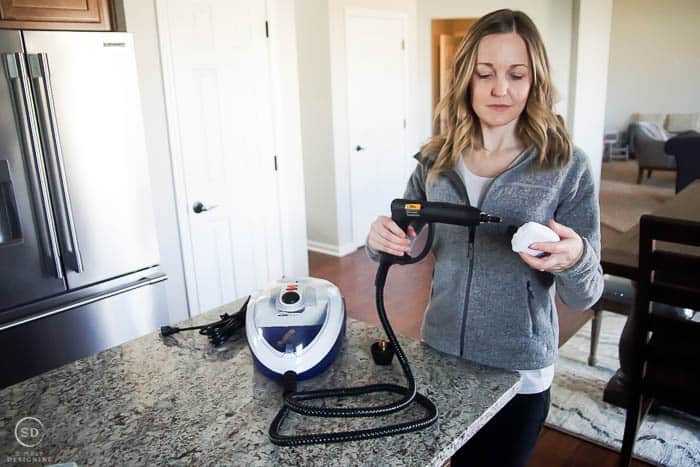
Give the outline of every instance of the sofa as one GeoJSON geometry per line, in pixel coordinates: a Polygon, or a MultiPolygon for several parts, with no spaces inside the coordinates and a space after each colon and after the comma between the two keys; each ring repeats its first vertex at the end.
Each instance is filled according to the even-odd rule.
{"type": "Polygon", "coordinates": [[[641,183],[645,169],[647,173],[647,178],[650,178],[653,170],[676,170],[676,162],[674,157],[666,153],[664,149],[665,145],[670,136],[655,122],[635,122],[630,124],[628,131],[629,139],[629,151],[637,159],[638,169],[637,184],[641,183]]]}
{"type": "Polygon", "coordinates": [[[700,131],[700,112],[696,113],[672,114],[657,113],[653,114],[638,113],[633,116],[627,134],[629,151],[638,161],[638,171],[637,184],[641,183],[645,170],[647,173],[647,178],[651,177],[653,170],[676,170],[676,159],[664,151],[664,147],[667,141],[674,136],[689,131],[700,131]]]}

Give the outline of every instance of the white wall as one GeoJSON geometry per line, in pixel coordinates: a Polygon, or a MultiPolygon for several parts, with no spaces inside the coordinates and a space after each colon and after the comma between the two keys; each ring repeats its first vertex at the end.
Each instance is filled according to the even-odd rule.
{"type": "Polygon", "coordinates": [[[432,101],[431,20],[450,18],[475,18],[501,8],[508,8],[525,12],[534,22],[543,38],[548,54],[552,76],[559,99],[556,106],[557,111],[568,121],[569,84],[572,26],[572,0],[511,0],[507,1],[475,0],[470,1],[458,0],[418,0],[417,18],[418,22],[418,91],[416,97],[418,102],[419,124],[419,140],[425,140],[430,137],[432,125],[432,101]]]}
{"type": "MultiPolygon", "coordinates": [[[[345,36],[345,10],[349,8],[398,11],[407,16],[407,33],[406,42],[409,80],[408,93],[411,97],[416,95],[416,0],[298,0],[296,7],[297,31],[304,162],[306,184],[307,230],[310,248],[341,256],[352,251],[358,246],[353,243],[349,158],[351,153],[347,115],[347,98],[345,36]]],[[[418,148],[415,98],[408,101],[407,118],[407,142],[406,167],[398,168],[407,174],[413,163],[411,156],[418,148]]]]}
{"type": "Polygon", "coordinates": [[[328,6],[328,0],[301,0],[295,2],[299,80],[299,91],[301,107],[302,150],[303,154],[307,220],[307,234],[310,241],[325,245],[338,245],[338,236],[334,153],[331,101],[330,61],[328,6]]]}
{"type": "Polygon", "coordinates": [[[596,183],[600,182],[604,131],[609,48],[612,11],[612,0],[577,0],[574,5],[575,33],[572,48],[573,52],[572,83],[571,88],[573,107],[572,121],[568,123],[574,144],[583,149],[590,159],[596,183]]]}
{"type": "Polygon", "coordinates": [[[155,214],[157,234],[161,256],[161,267],[168,276],[166,283],[168,309],[171,324],[189,318],[183,269],[174,193],[163,88],[154,1],[134,0],[122,0],[126,24],[126,31],[133,34],[138,73],[144,123],[155,214]]]}
{"type": "Polygon", "coordinates": [[[614,0],[613,7],[608,79],[607,102],[605,124],[607,128],[624,130],[633,113],[679,113],[700,112],[700,1],[696,0],[614,0]]]}

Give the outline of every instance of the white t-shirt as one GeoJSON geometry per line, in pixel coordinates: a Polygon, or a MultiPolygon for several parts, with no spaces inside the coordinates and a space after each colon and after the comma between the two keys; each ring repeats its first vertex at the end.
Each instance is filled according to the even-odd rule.
{"type": "MultiPolygon", "coordinates": [[[[493,178],[480,176],[473,173],[467,168],[463,158],[461,158],[457,167],[457,171],[465,185],[470,202],[473,206],[480,207],[482,203],[484,195],[493,181],[493,178]]],[[[553,380],[554,372],[554,364],[541,369],[529,370],[518,370],[521,376],[522,383],[518,394],[533,394],[545,391],[550,387],[553,380]]]]}

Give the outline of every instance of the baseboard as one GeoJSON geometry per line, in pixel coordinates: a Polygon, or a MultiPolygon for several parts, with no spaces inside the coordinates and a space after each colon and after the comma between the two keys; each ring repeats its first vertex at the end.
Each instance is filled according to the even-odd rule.
{"type": "Polygon", "coordinates": [[[341,245],[328,244],[326,243],[308,240],[307,245],[309,250],[319,253],[339,257],[343,257],[356,251],[362,245],[357,245],[353,243],[348,243],[341,245]]]}

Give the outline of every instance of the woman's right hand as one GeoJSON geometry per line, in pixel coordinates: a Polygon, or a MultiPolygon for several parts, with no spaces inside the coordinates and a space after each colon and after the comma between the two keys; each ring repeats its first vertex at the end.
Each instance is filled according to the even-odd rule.
{"type": "Polygon", "coordinates": [[[390,217],[384,216],[378,216],[376,220],[372,223],[368,239],[368,245],[375,251],[388,253],[398,256],[403,256],[405,252],[410,249],[410,243],[409,238],[415,238],[417,234],[411,225],[408,228],[408,233],[404,232],[390,217]]]}

